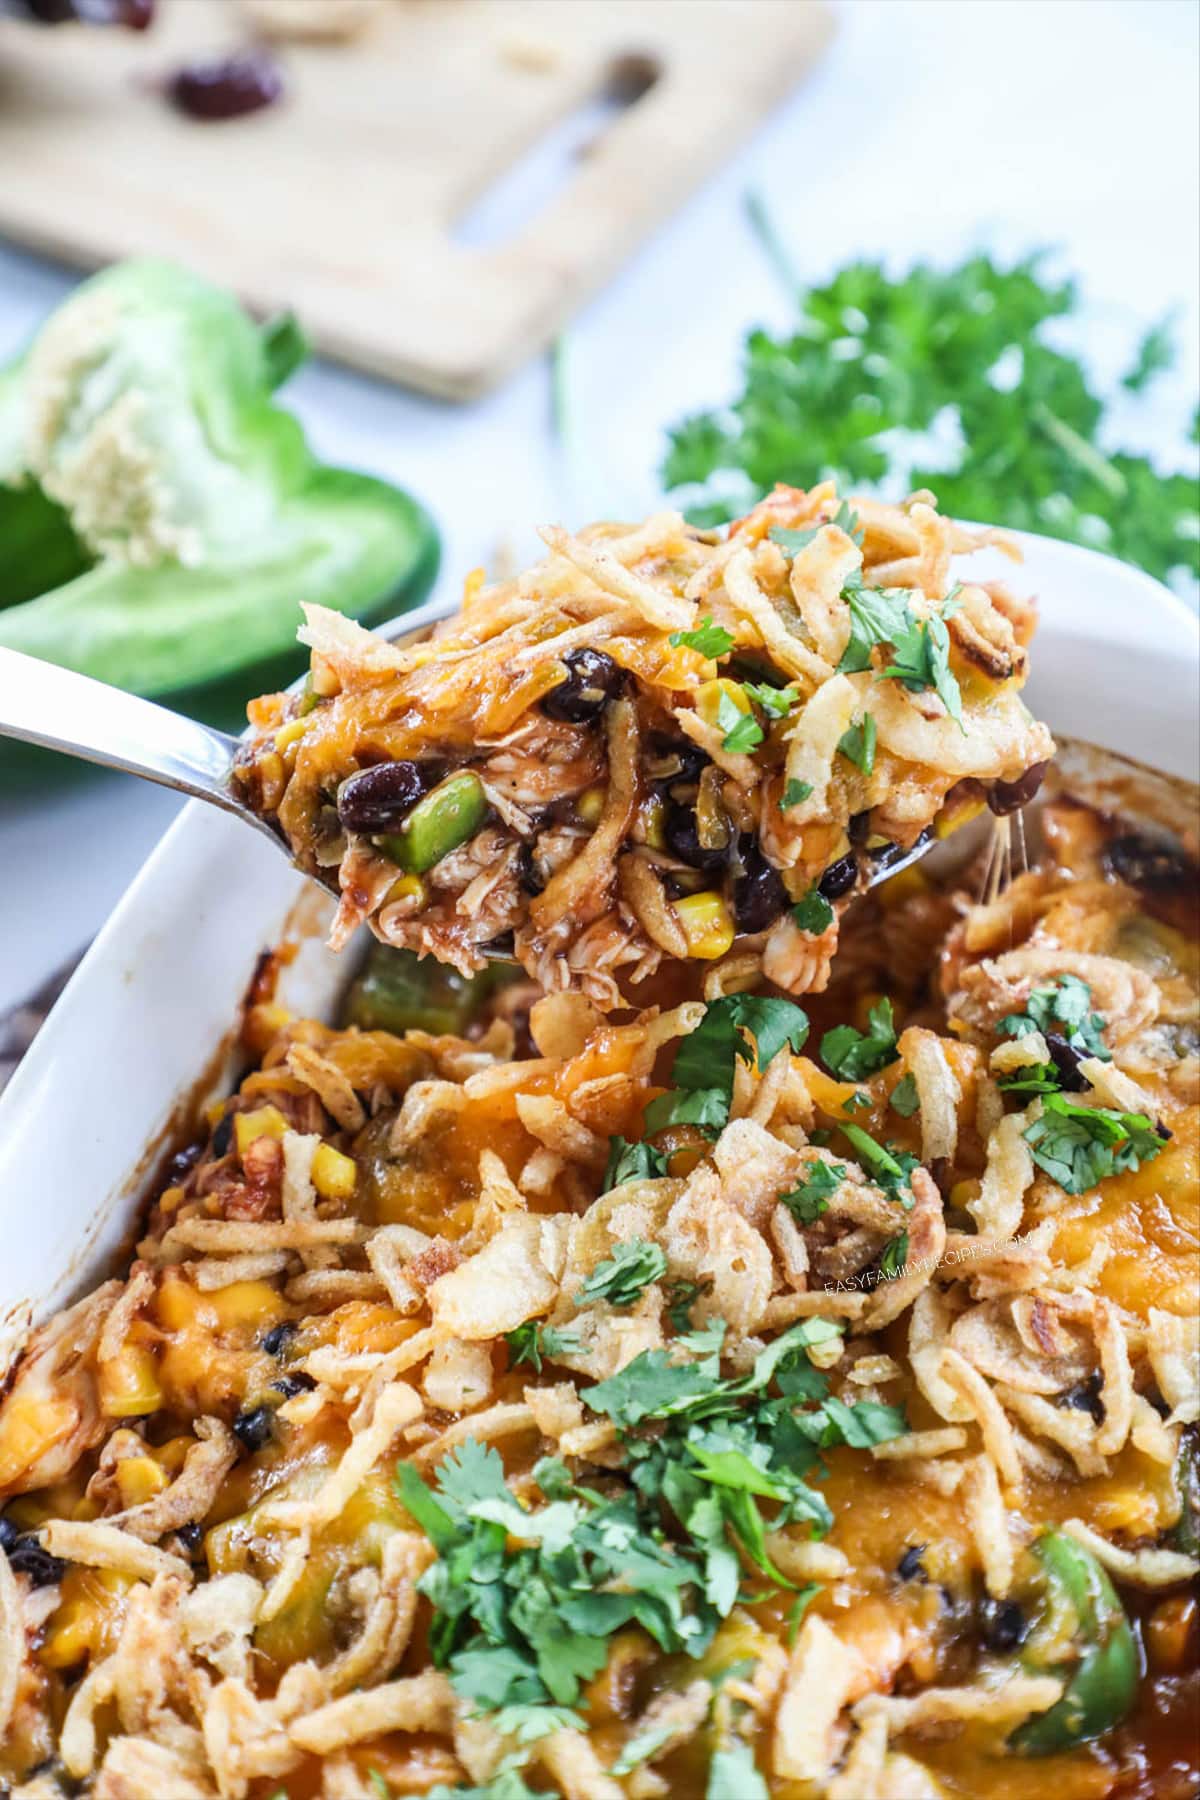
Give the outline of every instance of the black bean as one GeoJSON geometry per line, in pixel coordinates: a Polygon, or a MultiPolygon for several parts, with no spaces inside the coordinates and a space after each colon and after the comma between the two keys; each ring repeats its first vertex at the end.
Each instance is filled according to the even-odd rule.
{"type": "Polygon", "coordinates": [[[377,764],[352,775],[341,784],[337,798],[337,814],[343,829],[363,833],[381,832],[396,828],[402,821],[425,790],[425,779],[418,764],[407,759],[377,764]]]}
{"type": "Polygon", "coordinates": [[[301,1393],[313,1390],[317,1384],[315,1378],[303,1371],[298,1371],[281,1376],[270,1383],[271,1391],[279,1393],[286,1401],[301,1393]]]}
{"type": "Polygon", "coordinates": [[[832,901],[842,897],[853,889],[858,879],[858,864],[854,855],[846,855],[827,868],[817,884],[819,893],[827,900],[832,901]]]}
{"type": "Polygon", "coordinates": [[[1090,1052],[1077,1048],[1058,1032],[1046,1031],[1045,1040],[1053,1063],[1058,1072],[1062,1089],[1073,1092],[1084,1091],[1088,1085],[1086,1078],[1080,1072],[1080,1065],[1090,1052]]]}
{"type": "Polygon", "coordinates": [[[224,56],[198,60],[177,70],[168,83],[167,96],[179,110],[198,120],[213,121],[233,118],[273,104],[283,96],[283,83],[278,64],[263,49],[251,49],[224,56]]]}
{"type": "Polygon", "coordinates": [[[582,723],[597,718],[609,701],[617,697],[626,682],[624,672],[614,660],[603,652],[585,648],[571,652],[563,659],[568,672],[567,679],[545,696],[541,702],[542,711],[553,720],[570,723],[582,723]]]}
{"type": "Polygon", "coordinates": [[[871,814],[869,809],[852,816],[848,823],[847,829],[849,838],[852,845],[857,848],[861,848],[865,845],[870,834],[871,814]]]}
{"type": "Polygon", "coordinates": [[[12,1572],[24,1574],[35,1588],[54,1585],[61,1581],[67,1570],[67,1562],[52,1554],[31,1534],[17,1535],[11,1545],[5,1548],[12,1572]]]}
{"type": "Polygon", "coordinates": [[[987,794],[987,805],[995,816],[1006,816],[1019,810],[1030,802],[1040,789],[1049,765],[1046,760],[1031,765],[1022,775],[1012,782],[998,781],[991,784],[987,794]]]}
{"type": "Polygon", "coordinates": [[[213,1156],[219,1158],[228,1154],[232,1146],[234,1129],[232,1113],[226,1113],[218,1123],[212,1135],[211,1146],[213,1156]]]}
{"type": "Polygon", "coordinates": [[[643,771],[648,783],[668,785],[697,782],[709,760],[699,746],[687,741],[673,740],[661,734],[653,734],[649,741],[649,749],[643,760],[643,771]]]}
{"type": "Polygon", "coordinates": [[[544,891],[545,881],[535,862],[532,847],[526,843],[521,843],[517,859],[517,876],[519,885],[523,891],[531,895],[536,895],[544,891]]]}
{"type": "Polygon", "coordinates": [[[261,1338],[261,1347],[270,1356],[279,1356],[298,1331],[298,1327],[294,1322],[285,1320],[271,1327],[261,1338]]]}
{"type": "Polygon", "coordinates": [[[234,1419],[232,1430],[247,1451],[253,1453],[261,1449],[271,1441],[274,1431],[274,1414],[270,1407],[261,1405],[239,1415],[234,1419]]]}
{"type": "Polygon", "coordinates": [[[1111,839],[1104,851],[1103,862],[1108,873],[1133,886],[1152,892],[1177,892],[1190,890],[1200,879],[1200,870],[1181,848],[1158,839],[1152,839],[1139,834],[1127,834],[1111,839]]]}
{"type": "Polygon", "coordinates": [[[1019,1605],[1013,1601],[988,1598],[982,1603],[980,1623],[980,1636],[985,1647],[994,1653],[1005,1654],[1019,1648],[1029,1635],[1030,1624],[1019,1605]]]}
{"type": "Polygon", "coordinates": [[[176,1153],[171,1159],[166,1172],[167,1185],[181,1185],[203,1153],[204,1145],[198,1142],[176,1153]]]}
{"type": "Polygon", "coordinates": [[[189,1555],[194,1555],[199,1549],[203,1540],[203,1531],[200,1523],[192,1521],[181,1526],[176,1534],[180,1542],[189,1555]]]}
{"type": "Polygon", "coordinates": [[[663,829],[666,846],[680,861],[705,872],[714,872],[723,868],[728,860],[728,846],[712,848],[702,845],[699,838],[696,814],[693,807],[680,804],[671,804],[668,809],[663,829]]]}
{"type": "Polygon", "coordinates": [[[0,1515],[0,1549],[7,1554],[21,1535],[18,1527],[4,1515],[0,1515]]]}
{"type": "Polygon", "coordinates": [[[1099,1394],[1103,1379],[1098,1371],[1057,1396],[1056,1404],[1062,1407],[1086,1411],[1097,1424],[1102,1424],[1106,1416],[1106,1408],[1099,1394]]]}
{"type": "Polygon", "coordinates": [[[787,905],[788,897],[780,874],[767,860],[756,843],[751,843],[740,851],[742,873],[735,878],[732,885],[732,899],[737,928],[740,932],[755,933],[765,930],[779,917],[787,905]]]}
{"type": "Polygon", "coordinates": [[[906,1581],[916,1579],[927,1581],[928,1575],[921,1560],[922,1555],[928,1546],[923,1543],[908,1546],[898,1562],[896,1572],[899,1578],[906,1581]]]}

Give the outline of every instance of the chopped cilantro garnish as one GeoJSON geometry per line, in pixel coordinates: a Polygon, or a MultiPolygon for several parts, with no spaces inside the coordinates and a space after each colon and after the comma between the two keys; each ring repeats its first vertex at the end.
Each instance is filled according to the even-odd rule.
{"type": "Polygon", "coordinates": [[[679,1726],[669,1721],[662,1724],[649,1726],[636,1733],[627,1740],[616,1760],[611,1766],[610,1774],[618,1776],[630,1773],[658,1751],[676,1735],[679,1726]]]}
{"type": "Polygon", "coordinates": [[[860,1089],[856,1090],[842,1101],[842,1112],[851,1113],[858,1111],[871,1110],[872,1100],[870,1095],[860,1089]]]}
{"type": "Polygon", "coordinates": [[[1069,1194],[1083,1194],[1111,1175],[1138,1168],[1161,1153],[1165,1140],[1154,1121],[1144,1114],[1080,1105],[1059,1092],[1044,1096],[1042,1116],[1027,1127],[1023,1134],[1036,1164],[1069,1194]]]}
{"type": "Polygon", "coordinates": [[[1100,1013],[1091,1011],[1091,991],[1089,985],[1077,977],[1067,974],[1056,978],[1051,984],[1030,993],[1023,1012],[1008,1015],[1000,1020],[998,1029],[1007,1036],[1019,1037],[1036,1031],[1063,1036],[1071,1047],[1104,1061],[1112,1060],[1102,1035],[1106,1021],[1100,1013]]]}
{"type": "MultiPolygon", "coordinates": [[[[730,1736],[727,1742],[715,1750],[710,1763],[704,1800],[768,1800],[768,1789],[765,1779],[758,1770],[752,1745],[743,1739],[730,1736]]],[[[813,1589],[804,1591],[811,1597],[813,1589]]]]}
{"type": "Polygon", "coordinates": [[[726,654],[734,647],[734,637],[723,627],[715,626],[710,615],[703,618],[700,626],[691,630],[676,631],[670,634],[669,643],[674,647],[690,648],[709,660],[715,660],[726,654]]]}
{"type": "Polygon", "coordinates": [[[544,1357],[552,1359],[560,1355],[578,1353],[584,1348],[577,1334],[546,1325],[542,1321],[531,1320],[523,1323],[504,1335],[515,1367],[523,1363],[530,1363],[537,1372],[541,1372],[544,1357]]]}
{"type": "Polygon", "coordinates": [[[771,718],[777,720],[786,717],[798,699],[798,692],[794,685],[777,688],[765,683],[744,682],[744,690],[757,705],[771,718]]]}
{"type": "Polygon", "coordinates": [[[850,1141],[861,1161],[870,1171],[877,1184],[905,1208],[910,1208],[914,1201],[908,1186],[910,1174],[919,1164],[918,1158],[892,1145],[881,1145],[859,1126],[847,1122],[841,1126],[842,1133],[850,1141]]]}
{"type": "Polygon", "coordinates": [[[894,644],[912,629],[914,622],[906,591],[869,588],[862,585],[859,578],[846,584],[842,592],[850,613],[850,638],[837,666],[841,673],[858,673],[871,669],[871,652],[877,644],[894,644]]]}
{"type": "Polygon", "coordinates": [[[840,528],[857,543],[861,545],[864,533],[857,514],[846,501],[842,501],[832,519],[812,527],[803,529],[792,529],[781,527],[772,527],[768,533],[769,539],[781,548],[789,559],[813,541],[829,523],[840,528]]]}
{"type": "Polygon", "coordinates": [[[788,1044],[797,1053],[803,1046],[808,1032],[807,1015],[791,1001],[738,993],[711,1001],[699,1026],[678,1046],[672,1076],[675,1090],[652,1101],[644,1112],[647,1133],[659,1130],[670,1124],[693,1123],[707,1130],[720,1130],[728,1120],[737,1058],[750,1062],[755,1056],[761,1073],[788,1044]],[[747,1033],[755,1040],[752,1049],[747,1033]]]}
{"type": "Polygon", "coordinates": [[[680,1281],[672,1285],[667,1291],[669,1320],[677,1333],[685,1333],[691,1330],[690,1308],[699,1297],[711,1288],[711,1282],[680,1281]]]}
{"type": "Polygon", "coordinates": [[[865,776],[869,777],[874,770],[877,740],[877,731],[875,719],[871,713],[865,712],[860,722],[850,727],[840,738],[837,747],[844,756],[858,767],[865,776]]]}
{"type": "Polygon", "coordinates": [[[832,905],[820,892],[818,887],[813,886],[792,909],[791,916],[798,927],[809,935],[818,936],[823,934],[833,922],[835,916],[832,905]]]}
{"type": "Polygon", "coordinates": [[[640,1179],[655,1179],[667,1173],[667,1159],[656,1149],[644,1141],[631,1143],[618,1135],[610,1138],[610,1151],[600,1192],[605,1193],[625,1183],[640,1179]]]}
{"type": "Polygon", "coordinates": [[[1060,1091],[1062,1087],[1062,1076],[1057,1066],[1051,1063],[1023,1065],[1007,1074],[999,1075],[997,1083],[998,1087],[1007,1092],[1043,1095],[1060,1091]]]}
{"type": "Polygon", "coordinates": [[[585,1281],[577,1296],[577,1303],[581,1308],[602,1301],[619,1308],[627,1308],[633,1305],[645,1290],[666,1273],[667,1258],[659,1245],[639,1238],[632,1238],[615,1244],[611,1258],[603,1260],[585,1281]]]}
{"type": "Polygon", "coordinates": [[[783,794],[778,804],[780,811],[786,811],[800,804],[811,796],[813,791],[812,784],[802,780],[788,779],[785,783],[783,794]]]}
{"type": "Polygon", "coordinates": [[[959,605],[952,595],[944,602],[940,612],[932,612],[927,620],[919,621],[911,613],[909,626],[893,640],[893,660],[882,672],[879,679],[897,679],[909,691],[935,690],[951,716],[964,732],[961,693],[958,682],[949,665],[949,635],[944,621],[959,605]]]}
{"type": "Polygon", "coordinates": [[[433,1488],[408,1463],[396,1469],[397,1495],[438,1552],[417,1586],[431,1604],[430,1653],[460,1696],[520,1743],[579,1725],[576,1707],[585,1685],[606,1664],[613,1634],[635,1623],[668,1655],[701,1656],[737,1601],[743,1581],[739,1550],[778,1586],[795,1587],[770,1561],[766,1532],[803,1519],[822,1532],[832,1522],[828,1503],[802,1479],[828,1445],[870,1446],[907,1430],[902,1411],[867,1401],[850,1405],[829,1394],[827,1379],[808,1362],[807,1349],[841,1335],[842,1325],[818,1318],[802,1321],[761,1350],[748,1373],[726,1379],[719,1364],[724,1328],[718,1321],[674,1346],[696,1359],[674,1364],[664,1350],[646,1351],[608,1380],[581,1392],[587,1406],[616,1423],[626,1457],[624,1490],[601,1493],[574,1484],[561,1459],[542,1459],[532,1473],[546,1504],[527,1506],[510,1491],[498,1452],[469,1438],[442,1461],[433,1488]],[[764,1499],[775,1509],[768,1525],[759,1506],[764,1499]],[[636,1430],[646,1420],[656,1421],[653,1434],[636,1430]],[[677,1533],[668,1538],[663,1522],[674,1519],[677,1533]]]}
{"type": "Polygon", "coordinates": [[[815,1222],[828,1208],[829,1200],[846,1177],[847,1171],[844,1164],[815,1160],[808,1165],[808,1172],[798,1188],[779,1196],[780,1202],[792,1212],[801,1223],[808,1224],[815,1222]]]}
{"type": "Polygon", "coordinates": [[[765,735],[752,711],[743,711],[736,703],[730,693],[722,689],[719,696],[716,718],[717,728],[723,732],[722,748],[731,752],[749,752],[761,744],[765,735]]]}
{"type": "Polygon", "coordinates": [[[892,1090],[889,1099],[889,1104],[901,1117],[909,1118],[918,1110],[920,1102],[914,1074],[910,1071],[905,1074],[892,1090]]]}
{"type": "Polygon", "coordinates": [[[838,1078],[845,1081],[860,1081],[877,1072],[896,1059],[897,1043],[891,1000],[885,996],[868,1010],[868,1032],[862,1033],[850,1025],[835,1027],[822,1036],[820,1055],[828,1069],[838,1078]]]}
{"type": "Polygon", "coordinates": [[[890,1279],[898,1277],[906,1266],[909,1247],[909,1235],[907,1231],[902,1231],[885,1245],[879,1260],[879,1270],[881,1278],[890,1279]]]}

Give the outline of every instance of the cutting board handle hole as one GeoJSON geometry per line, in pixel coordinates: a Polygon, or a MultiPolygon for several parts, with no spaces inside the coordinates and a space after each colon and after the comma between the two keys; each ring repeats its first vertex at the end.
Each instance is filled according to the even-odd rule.
{"type": "Polygon", "coordinates": [[[557,199],[569,185],[581,161],[594,152],[612,127],[655,88],[663,73],[660,61],[648,53],[632,50],[614,57],[600,74],[596,85],[575,107],[558,119],[469,203],[452,228],[454,242],[468,248],[489,249],[514,239],[557,199]]]}

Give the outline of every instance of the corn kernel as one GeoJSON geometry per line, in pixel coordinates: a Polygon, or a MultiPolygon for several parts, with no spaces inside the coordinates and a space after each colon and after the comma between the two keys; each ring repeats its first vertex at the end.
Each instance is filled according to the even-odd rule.
{"type": "Polygon", "coordinates": [[[204,1116],[210,1131],[214,1130],[224,1116],[226,1105],[224,1098],[209,1103],[204,1110],[204,1116]]]}
{"type": "Polygon", "coordinates": [[[282,1138],[289,1128],[286,1118],[275,1106],[269,1105],[248,1112],[235,1114],[234,1125],[238,1155],[244,1155],[250,1144],[260,1137],[282,1138]]]}
{"type": "Polygon", "coordinates": [[[949,1193],[950,1207],[959,1212],[967,1211],[970,1203],[977,1199],[981,1188],[980,1182],[974,1178],[962,1180],[953,1184],[949,1193]]]}
{"type": "Polygon", "coordinates": [[[912,865],[882,883],[876,892],[876,897],[885,910],[890,910],[911,898],[928,890],[929,886],[928,878],[918,866],[912,865]]]}
{"type": "Polygon", "coordinates": [[[275,1039],[295,1017],[290,1010],[274,1002],[261,1002],[249,1008],[246,1015],[242,1036],[247,1047],[261,1055],[265,1053],[275,1039]]]}
{"type": "Polygon", "coordinates": [[[115,1478],[122,1505],[128,1507],[144,1503],[162,1491],[168,1484],[168,1477],[160,1465],[149,1456],[139,1455],[122,1458],[116,1465],[115,1478]]]}
{"type": "Polygon", "coordinates": [[[278,1318],[285,1311],[282,1299],[275,1289],[263,1281],[248,1280],[233,1283],[205,1297],[212,1304],[221,1328],[230,1329],[248,1325],[256,1328],[278,1318]]]}
{"type": "Polygon", "coordinates": [[[428,903],[428,891],[425,883],[418,874],[406,874],[391,884],[385,896],[384,905],[390,905],[405,901],[410,902],[413,911],[421,911],[428,903]]]}
{"type": "Polygon", "coordinates": [[[606,789],[602,786],[592,786],[587,789],[577,798],[575,805],[578,815],[585,823],[594,826],[598,823],[603,813],[606,800],[606,789]]]}
{"type": "Polygon", "coordinates": [[[146,1346],[126,1342],[115,1356],[98,1365],[100,1409],[109,1417],[118,1418],[143,1416],[157,1410],[163,1405],[163,1394],[153,1353],[146,1346]]]}
{"type": "Polygon", "coordinates": [[[353,1194],[357,1180],[357,1166],[355,1160],[323,1142],[314,1153],[311,1169],[312,1181],[319,1195],[328,1199],[347,1199],[353,1194]]]}
{"type": "Polygon", "coordinates": [[[714,891],[705,891],[676,900],[672,906],[687,938],[689,956],[694,959],[714,960],[725,954],[732,944],[735,935],[734,924],[723,897],[714,891]]]}
{"type": "Polygon", "coordinates": [[[39,1652],[40,1660],[53,1669],[70,1669],[89,1656],[99,1657],[110,1649],[124,1612],[123,1600],[134,1584],[134,1578],[114,1570],[72,1568],[64,1580],[62,1601],[48,1622],[46,1636],[39,1652]]]}
{"type": "Polygon", "coordinates": [[[282,754],[299,742],[309,728],[310,718],[298,716],[290,720],[275,733],[275,750],[282,754]]]}
{"type": "Polygon", "coordinates": [[[178,1208],[184,1197],[184,1189],[176,1184],[165,1189],[159,1200],[159,1207],[161,1212],[169,1214],[178,1208]]]}
{"type": "Polygon", "coordinates": [[[986,809],[986,801],[980,800],[975,802],[953,807],[940,813],[934,823],[934,834],[939,839],[944,839],[981,814],[986,809]]]}
{"type": "Polygon", "coordinates": [[[56,1443],[66,1437],[78,1424],[75,1407],[68,1398],[54,1398],[35,1391],[24,1392],[19,1387],[9,1398],[0,1414],[0,1487],[8,1488],[56,1443]]]}
{"type": "Polygon", "coordinates": [[[695,709],[702,722],[713,727],[718,726],[718,716],[723,697],[731,701],[740,714],[750,714],[751,702],[742,685],[723,676],[701,684],[696,690],[695,709]]]}

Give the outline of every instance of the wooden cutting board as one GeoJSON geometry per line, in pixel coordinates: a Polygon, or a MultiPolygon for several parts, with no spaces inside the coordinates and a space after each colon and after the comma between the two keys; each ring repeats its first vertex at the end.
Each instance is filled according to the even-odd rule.
{"type": "MultiPolygon", "coordinates": [[[[831,18],[821,0],[379,0],[362,35],[343,44],[288,44],[279,51],[289,89],[283,104],[239,120],[197,124],[168,107],[154,83],[188,57],[248,41],[239,0],[162,0],[159,21],[148,35],[0,22],[0,233],[84,266],[142,253],[174,257],[237,289],[256,308],[294,307],[322,351],[357,366],[451,398],[475,396],[549,342],[584,300],[797,81],[829,38],[831,18]],[[658,79],[574,158],[562,186],[504,242],[463,242],[460,223],[478,198],[525,152],[594,99],[628,57],[650,60],[658,79]]],[[[705,272],[680,270],[680,306],[688,305],[688,288],[705,272]]]]}

